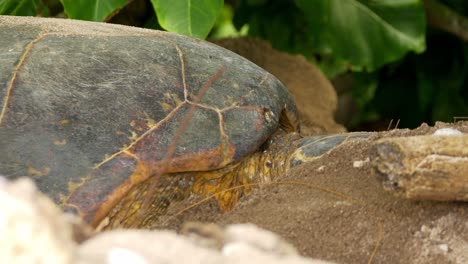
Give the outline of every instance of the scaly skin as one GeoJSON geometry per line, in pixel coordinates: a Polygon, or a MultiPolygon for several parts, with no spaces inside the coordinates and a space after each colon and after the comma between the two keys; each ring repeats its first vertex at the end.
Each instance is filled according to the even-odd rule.
{"type": "Polygon", "coordinates": [[[270,182],[284,175],[293,167],[320,157],[348,140],[357,138],[366,139],[371,133],[362,132],[315,136],[303,138],[296,132],[288,133],[281,129],[264,144],[260,150],[245,158],[241,162],[227,166],[221,169],[209,171],[167,174],[160,177],[153,176],[147,181],[133,187],[127,196],[122,199],[112,210],[110,214],[100,223],[98,228],[112,229],[117,227],[134,228],[151,228],[160,216],[164,215],[171,202],[180,201],[194,195],[204,198],[214,195],[220,207],[224,212],[234,207],[241,195],[250,193],[251,184],[270,182]],[[144,207],[145,198],[148,193],[153,193],[150,206],[144,207]],[[154,181],[159,181],[152,186],[158,186],[156,191],[151,192],[147,191],[154,181]],[[236,186],[244,187],[223,191],[236,186]]]}
{"type": "Polygon", "coordinates": [[[290,166],[289,161],[296,150],[300,137],[297,133],[278,132],[264,144],[264,148],[239,162],[217,170],[198,172],[188,172],[163,175],[159,177],[155,176],[131,189],[127,195],[113,208],[108,216],[98,225],[98,229],[113,229],[118,227],[133,228],[150,228],[157,221],[159,216],[164,215],[171,202],[183,200],[193,195],[207,197],[217,193],[216,198],[222,210],[230,210],[237,202],[240,196],[249,192],[251,188],[248,184],[263,182],[269,182],[286,173],[290,166]],[[158,187],[151,199],[151,205],[143,210],[146,194],[151,192],[147,189],[153,185],[158,187]],[[245,187],[224,192],[228,188],[245,185],[245,187]],[[151,184],[154,181],[158,181],[156,185],[151,184]]]}

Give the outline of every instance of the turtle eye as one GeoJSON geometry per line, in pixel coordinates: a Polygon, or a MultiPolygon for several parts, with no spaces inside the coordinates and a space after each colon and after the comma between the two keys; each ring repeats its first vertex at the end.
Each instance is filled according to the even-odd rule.
{"type": "Polygon", "coordinates": [[[266,167],[271,168],[272,166],[272,162],[269,160],[268,159],[265,163],[266,167]]]}

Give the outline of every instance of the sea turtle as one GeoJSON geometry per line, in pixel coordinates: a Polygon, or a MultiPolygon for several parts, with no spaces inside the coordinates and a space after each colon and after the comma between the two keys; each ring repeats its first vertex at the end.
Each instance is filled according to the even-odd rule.
{"type": "MultiPolygon", "coordinates": [[[[99,23],[47,18],[0,17],[0,173],[8,178],[28,176],[34,179],[40,189],[65,209],[76,213],[95,226],[101,223],[110,226],[150,226],[155,217],[162,214],[172,200],[186,197],[190,194],[209,195],[235,185],[259,181],[268,181],[295,165],[319,155],[348,138],[350,134],[328,137],[300,138],[294,101],[285,88],[276,78],[251,62],[229,51],[207,42],[166,32],[99,23]],[[147,200],[150,206],[140,211],[147,200]]],[[[220,193],[217,198],[221,207],[228,210],[235,202],[241,190],[220,193]]]]}

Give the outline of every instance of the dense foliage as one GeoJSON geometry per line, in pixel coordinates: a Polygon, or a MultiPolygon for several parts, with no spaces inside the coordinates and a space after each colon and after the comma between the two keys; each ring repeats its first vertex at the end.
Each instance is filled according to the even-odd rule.
{"type": "Polygon", "coordinates": [[[434,0],[383,0],[379,1],[357,0],[296,0],[292,1],[272,0],[166,0],[0,0],[0,14],[17,15],[54,16],[96,21],[104,21],[163,29],[201,38],[231,36],[242,34],[254,35],[269,40],[275,48],[303,55],[320,66],[330,78],[346,75],[352,81],[353,93],[361,113],[353,119],[353,124],[381,119],[401,119],[401,126],[413,127],[423,122],[450,121],[456,116],[468,116],[468,37],[468,23],[465,17],[468,11],[468,2],[461,0],[446,0],[441,2],[434,0]]]}

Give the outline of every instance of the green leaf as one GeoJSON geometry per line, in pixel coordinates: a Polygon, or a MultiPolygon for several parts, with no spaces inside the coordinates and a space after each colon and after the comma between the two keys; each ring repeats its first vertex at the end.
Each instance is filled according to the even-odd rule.
{"type": "Polygon", "coordinates": [[[223,6],[223,0],[151,0],[154,8],[157,15],[159,24],[166,30],[200,38],[205,38],[208,34],[213,26],[219,13],[223,6]]]}
{"type": "Polygon", "coordinates": [[[65,14],[70,18],[83,20],[94,21],[105,21],[111,17],[118,10],[125,6],[128,2],[128,0],[61,0],[64,10],[65,14]]]}
{"type": "Polygon", "coordinates": [[[210,33],[209,37],[214,39],[229,38],[238,37],[247,35],[247,29],[248,31],[247,25],[239,30],[236,29],[233,24],[233,12],[232,8],[228,5],[224,5],[217,19],[211,32],[210,33]]]}
{"type": "Polygon", "coordinates": [[[248,0],[238,0],[235,9],[233,22],[237,29],[248,26],[248,34],[270,41],[274,48],[292,53],[300,53],[310,58],[314,55],[310,47],[309,35],[307,33],[305,27],[307,23],[298,7],[296,7],[292,1],[277,0],[259,1],[252,2],[248,0]],[[262,2],[266,2],[264,4],[259,6],[262,2]]]}
{"type": "Polygon", "coordinates": [[[0,0],[0,15],[4,15],[27,16],[33,16],[40,15],[44,16],[48,14],[48,8],[39,0],[0,0]]]}
{"type": "Polygon", "coordinates": [[[387,63],[395,61],[401,58],[409,51],[420,53],[425,50],[425,15],[421,0],[383,0],[379,1],[359,0],[295,0],[296,4],[303,12],[308,23],[309,33],[312,39],[313,48],[323,54],[334,57],[348,64],[351,69],[357,71],[367,70],[372,71],[387,63]]]}

